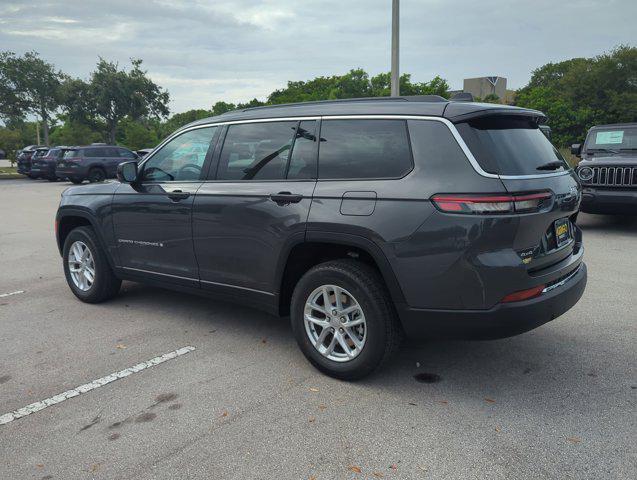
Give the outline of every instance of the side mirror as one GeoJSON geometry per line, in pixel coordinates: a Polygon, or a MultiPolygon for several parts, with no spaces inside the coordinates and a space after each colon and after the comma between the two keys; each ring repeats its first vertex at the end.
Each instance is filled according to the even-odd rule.
{"type": "Polygon", "coordinates": [[[581,155],[582,145],[578,143],[579,144],[572,144],[570,149],[571,153],[572,154],[578,157],[582,156],[581,155]]]}
{"type": "Polygon", "coordinates": [[[117,178],[120,182],[125,183],[134,183],[137,181],[138,171],[138,165],[136,161],[131,161],[125,162],[119,164],[117,168],[117,178]]]}

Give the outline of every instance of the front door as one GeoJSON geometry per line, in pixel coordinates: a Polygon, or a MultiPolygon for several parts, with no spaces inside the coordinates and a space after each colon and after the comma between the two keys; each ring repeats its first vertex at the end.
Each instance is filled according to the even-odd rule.
{"type": "Polygon", "coordinates": [[[173,138],[140,165],[139,180],[136,184],[120,184],[114,196],[112,209],[115,238],[120,266],[133,274],[148,276],[160,280],[189,285],[198,285],[198,270],[193,248],[192,235],[192,210],[194,199],[207,166],[206,162],[213,149],[218,127],[208,126],[187,131],[173,138]]]}
{"type": "Polygon", "coordinates": [[[228,126],[219,157],[215,176],[213,171],[210,179],[203,184],[195,199],[193,218],[193,231],[195,251],[200,271],[201,287],[229,294],[250,292],[263,299],[275,296],[279,289],[275,282],[277,267],[281,256],[292,243],[304,240],[306,224],[316,180],[316,119],[237,124],[228,126]]]}

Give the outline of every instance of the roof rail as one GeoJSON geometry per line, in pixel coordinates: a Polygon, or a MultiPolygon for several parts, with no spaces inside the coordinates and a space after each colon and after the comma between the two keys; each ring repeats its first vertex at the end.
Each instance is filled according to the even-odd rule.
{"type": "Polygon", "coordinates": [[[448,100],[441,96],[437,95],[417,95],[415,96],[406,96],[390,97],[386,96],[380,97],[369,97],[353,98],[326,100],[310,101],[303,102],[268,105],[247,108],[240,110],[243,112],[264,109],[311,105],[331,104],[340,103],[371,102],[394,101],[428,102],[447,102],[448,100]]]}

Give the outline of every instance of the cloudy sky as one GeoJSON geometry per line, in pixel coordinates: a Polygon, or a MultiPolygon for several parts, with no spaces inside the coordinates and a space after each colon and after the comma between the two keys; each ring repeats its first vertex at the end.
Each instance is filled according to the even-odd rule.
{"type": "MultiPolygon", "coordinates": [[[[151,77],[170,92],[173,113],[195,108],[209,108],[217,100],[244,101],[254,97],[263,99],[273,90],[285,86],[287,80],[307,80],[319,75],[340,74],[359,66],[373,74],[390,70],[390,42],[391,0],[207,0],[140,0],[24,1],[0,0],[0,50],[11,50],[19,53],[34,50],[69,74],[87,78],[99,56],[127,65],[130,57],[142,58],[151,77]]],[[[544,63],[580,56],[595,56],[619,44],[637,45],[637,0],[479,0],[401,0],[401,71],[410,73],[415,81],[427,81],[437,74],[447,79],[452,88],[461,88],[463,77],[498,75],[507,77],[509,89],[521,87],[528,81],[531,71],[544,63]]]]}

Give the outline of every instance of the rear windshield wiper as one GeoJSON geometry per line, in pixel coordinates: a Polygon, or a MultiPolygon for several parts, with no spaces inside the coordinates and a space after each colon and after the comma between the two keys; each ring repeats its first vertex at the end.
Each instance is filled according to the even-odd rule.
{"type": "Polygon", "coordinates": [[[564,163],[560,161],[553,161],[546,163],[537,167],[536,169],[539,170],[556,170],[562,167],[564,167],[564,163]]]}

